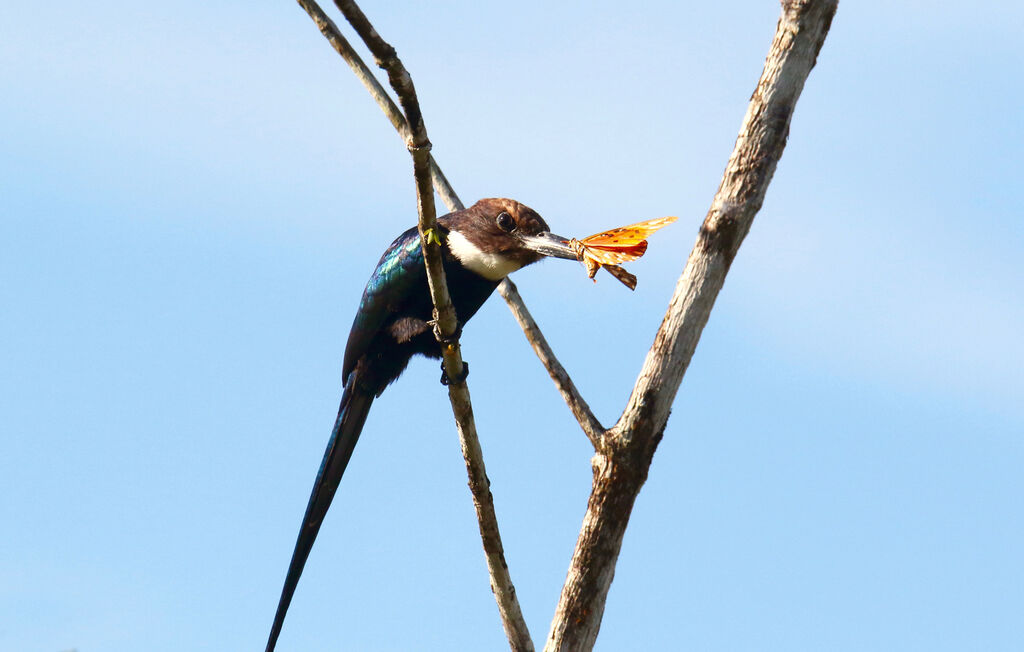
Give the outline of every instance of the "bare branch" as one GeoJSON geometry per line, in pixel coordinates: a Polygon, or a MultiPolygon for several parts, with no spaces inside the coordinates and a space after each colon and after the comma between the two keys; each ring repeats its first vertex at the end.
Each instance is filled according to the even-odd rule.
{"type": "Polygon", "coordinates": [[[534,648],[509,575],[478,438],[457,335],[458,323],[445,280],[437,228],[432,181],[441,184],[440,192],[453,207],[461,208],[461,204],[429,153],[430,144],[412,80],[393,48],[380,37],[354,1],[337,0],[336,4],[373,54],[378,65],[385,70],[404,110],[402,115],[372,74],[323,11],[312,0],[298,0],[333,46],[350,65],[404,139],[413,159],[417,191],[419,219],[418,225],[435,317],[435,334],[441,347],[446,371],[449,377],[449,396],[456,422],[478,519],[492,586],[507,637],[513,650],[531,652],[534,648]]]}
{"type": "Polygon", "coordinates": [[[824,41],[837,5],[837,0],[787,0],[761,77],[753,95],[720,185],[677,286],[668,311],[648,355],[626,409],[614,429],[619,436],[628,437],[644,419],[652,419],[655,430],[665,425],[671,405],[729,267],[761,206],[788,137],[790,123],[796,102],[824,41]]]}
{"type": "Polygon", "coordinates": [[[347,62],[358,79],[366,88],[405,142],[410,141],[411,133],[409,125],[399,108],[394,103],[386,91],[334,23],[313,0],[297,0],[299,5],[308,13],[324,36],[339,55],[347,62]]]}
{"type": "Polygon", "coordinates": [[[547,652],[591,650],[597,636],[621,544],[635,498],[645,480],[651,460],[666,425],[671,405],[728,269],[760,206],[785,145],[795,104],[824,41],[837,5],[837,0],[784,0],[782,14],[760,79],[749,106],[724,175],[624,413],[606,435],[595,458],[593,486],[582,528],[545,648],[547,652]]]}
{"type": "Polygon", "coordinates": [[[463,204],[439,166],[431,156],[431,167],[434,183],[434,187],[450,211],[456,211],[465,209],[463,204]]]}
{"type": "MultiPolygon", "coordinates": [[[[308,13],[324,36],[340,56],[348,63],[353,72],[375,100],[405,143],[409,141],[411,132],[408,121],[366,64],[341,33],[335,24],[313,0],[297,0],[299,5],[308,13]]],[[[465,208],[432,156],[430,160],[435,189],[451,212],[465,208]]]]}
{"type": "Polygon", "coordinates": [[[508,278],[497,288],[506,300],[515,318],[524,332],[535,353],[548,371],[562,396],[593,445],[597,450],[605,430],[594,415],[586,402],[580,394],[569,376],[554,354],[530,313],[522,302],[515,285],[508,278]]]}

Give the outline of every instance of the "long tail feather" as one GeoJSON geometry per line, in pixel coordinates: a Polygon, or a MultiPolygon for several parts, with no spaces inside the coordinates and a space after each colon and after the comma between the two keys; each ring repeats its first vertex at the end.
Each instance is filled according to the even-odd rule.
{"type": "Polygon", "coordinates": [[[266,648],[266,652],[273,652],[292,598],[310,552],[361,432],[374,398],[373,394],[358,388],[354,377],[350,377],[342,397],[338,415],[320,468],[308,504],[297,539],[266,648]]]}

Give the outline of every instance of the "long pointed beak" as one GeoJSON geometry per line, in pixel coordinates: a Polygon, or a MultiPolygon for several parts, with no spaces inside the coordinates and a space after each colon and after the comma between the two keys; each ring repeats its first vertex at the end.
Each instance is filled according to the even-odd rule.
{"type": "Polygon", "coordinates": [[[547,232],[543,232],[536,235],[525,235],[521,236],[522,241],[525,246],[531,250],[545,256],[573,260],[577,260],[577,256],[568,244],[569,239],[547,232]]]}

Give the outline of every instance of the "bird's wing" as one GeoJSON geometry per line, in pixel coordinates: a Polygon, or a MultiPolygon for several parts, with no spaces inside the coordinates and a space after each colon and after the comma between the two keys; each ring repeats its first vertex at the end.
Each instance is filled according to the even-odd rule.
{"type": "Polygon", "coordinates": [[[384,326],[390,316],[398,314],[402,306],[396,303],[407,299],[422,288],[425,293],[427,285],[421,241],[415,227],[400,235],[384,253],[367,283],[351,329],[344,357],[343,378],[347,380],[359,359],[367,350],[374,338],[384,326]]]}

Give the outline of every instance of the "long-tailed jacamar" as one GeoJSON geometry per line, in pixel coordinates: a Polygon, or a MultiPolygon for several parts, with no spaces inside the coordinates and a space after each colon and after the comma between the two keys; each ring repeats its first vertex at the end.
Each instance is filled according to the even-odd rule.
{"type": "MultiPolygon", "coordinates": [[[[400,235],[383,254],[365,288],[346,346],[342,374],[345,383],[339,411],[310,497],[290,563],[266,650],[273,650],[304,565],[358,439],[373,400],[402,373],[413,355],[422,354],[434,358],[440,357],[440,347],[432,329],[432,303],[428,289],[421,240],[415,227],[400,235]]],[[[503,278],[510,273],[539,260],[544,255],[576,260],[565,239],[551,234],[541,216],[528,207],[511,199],[482,199],[471,207],[438,218],[443,260],[449,292],[461,326],[475,314],[503,278]]]]}

